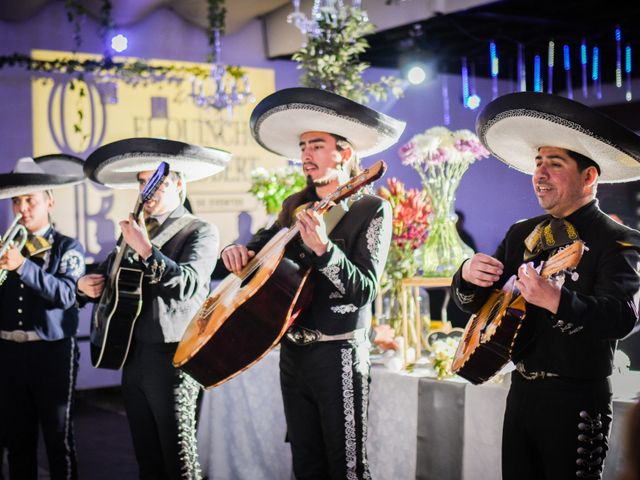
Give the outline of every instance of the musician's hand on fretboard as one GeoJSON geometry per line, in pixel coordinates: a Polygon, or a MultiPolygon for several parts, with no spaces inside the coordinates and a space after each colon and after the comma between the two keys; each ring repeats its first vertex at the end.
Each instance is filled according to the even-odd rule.
{"type": "Polygon", "coordinates": [[[128,220],[121,221],[119,224],[125,241],[144,261],[152,254],[152,246],[145,227],[140,222],[135,220],[131,213],[128,220]]]}

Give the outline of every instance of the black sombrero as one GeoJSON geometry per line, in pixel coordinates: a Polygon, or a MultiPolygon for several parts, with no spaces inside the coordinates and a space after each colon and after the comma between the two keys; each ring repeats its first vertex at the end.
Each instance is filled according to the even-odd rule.
{"type": "Polygon", "coordinates": [[[551,146],[568,149],[582,154],[596,162],[601,170],[600,181],[604,183],[624,182],[640,179],[640,137],[632,131],[592,108],[560,96],[542,93],[521,92],[501,96],[489,103],[480,114],[476,122],[476,131],[483,144],[499,159],[520,171],[531,174],[535,165],[534,160],[541,146],[551,146]]]}
{"type": "Polygon", "coordinates": [[[229,152],[218,149],[198,146],[171,140],[152,138],[131,138],[113,142],[98,148],[89,156],[84,166],[84,171],[87,177],[96,182],[114,188],[134,188],[138,187],[137,174],[143,171],[155,170],[161,161],[166,161],[170,166],[170,170],[184,174],[186,181],[193,181],[208,177],[220,172],[226,167],[232,156],[229,152]]]}
{"type": "Polygon", "coordinates": [[[314,88],[290,88],[275,92],[262,100],[253,110],[250,121],[251,134],[261,146],[277,154],[293,159],[300,159],[299,139],[301,134],[311,131],[320,131],[338,135],[347,139],[360,157],[366,157],[380,152],[395,144],[405,128],[405,122],[398,120],[334,93],[314,88]]]}
{"type": "Polygon", "coordinates": [[[34,158],[26,157],[19,159],[11,173],[0,174],[0,200],[33,193],[40,191],[50,190],[73,185],[82,182],[85,178],[83,171],[83,161],[79,158],[70,155],[60,154],[54,154],[34,158]]]}

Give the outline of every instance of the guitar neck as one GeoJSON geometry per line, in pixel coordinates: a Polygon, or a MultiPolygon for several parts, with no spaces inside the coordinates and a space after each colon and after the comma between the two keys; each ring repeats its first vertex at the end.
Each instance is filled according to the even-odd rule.
{"type": "MultiPolygon", "coordinates": [[[[109,273],[109,281],[113,282],[120,267],[125,255],[130,248],[124,239],[123,235],[121,234],[116,244],[117,251],[109,273]]],[[[140,195],[138,195],[133,211],[133,217],[135,221],[139,216],[142,211],[143,205],[142,199],[140,195]]]]}

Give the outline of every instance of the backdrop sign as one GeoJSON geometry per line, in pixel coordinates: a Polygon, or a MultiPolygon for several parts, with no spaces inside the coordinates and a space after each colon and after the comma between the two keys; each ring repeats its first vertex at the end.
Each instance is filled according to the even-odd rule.
{"type": "MultiPolygon", "coordinates": [[[[72,81],[64,76],[32,80],[33,156],[59,152],[73,154],[85,158],[99,146],[116,140],[133,137],[157,137],[224,149],[233,153],[233,158],[226,169],[218,175],[188,185],[188,197],[196,214],[219,227],[222,246],[239,238],[243,239],[267,221],[266,213],[260,203],[249,193],[251,171],[259,166],[269,169],[286,165],[286,160],[262,149],[252,138],[249,129],[249,118],[255,103],[235,108],[230,120],[226,110],[204,110],[195,105],[191,97],[191,79],[174,76],[170,80],[134,84],[115,79],[72,81]]],[[[102,259],[111,249],[119,232],[117,222],[125,218],[135,202],[135,192],[105,189],[88,181],[77,187],[61,190],[56,195],[56,208],[54,215],[58,229],[77,238],[86,246],[88,259],[102,259]]],[[[245,68],[257,102],[275,90],[275,75],[272,69],[245,68]]],[[[34,58],[49,60],[71,56],[70,52],[37,50],[32,52],[34,58]]],[[[149,64],[208,68],[207,64],[200,64],[152,59],[149,64]]],[[[96,56],[78,54],[78,60],[96,59],[96,56]]],[[[118,61],[135,59],[117,57],[118,61]]]]}

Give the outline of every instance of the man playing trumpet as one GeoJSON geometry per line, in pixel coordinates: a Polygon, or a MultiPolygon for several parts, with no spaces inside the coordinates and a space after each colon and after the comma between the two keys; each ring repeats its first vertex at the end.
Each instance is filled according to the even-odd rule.
{"type": "MultiPolygon", "coordinates": [[[[83,180],[81,160],[65,155],[52,155],[44,157],[19,159],[13,173],[0,174],[0,199],[11,198],[14,213],[28,234],[24,248],[19,245],[4,246],[0,264],[5,280],[0,287],[0,304],[4,307],[0,322],[0,408],[3,416],[0,423],[9,452],[10,478],[36,479],[38,475],[37,453],[38,429],[42,429],[52,479],[77,478],[77,468],[71,416],[79,356],[75,335],[78,324],[78,311],[76,307],[76,282],[84,272],[84,250],[79,242],[56,231],[49,219],[54,205],[52,189],[72,185],[83,180]],[[64,170],[70,174],[60,175],[64,170]]],[[[7,234],[5,241],[23,243],[15,235],[7,234]]]]}

